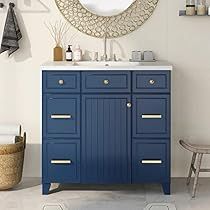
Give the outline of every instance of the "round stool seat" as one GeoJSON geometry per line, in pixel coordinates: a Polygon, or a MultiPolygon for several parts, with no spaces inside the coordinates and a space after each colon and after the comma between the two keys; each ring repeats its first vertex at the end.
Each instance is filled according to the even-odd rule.
{"type": "Polygon", "coordinates": [[[188,142],[181,140],[179,141],[182,146],[186,149],[192,152],[197,153],[206,154],[210,154],[210,145],[204,145],[192,144],[188,142]]]}

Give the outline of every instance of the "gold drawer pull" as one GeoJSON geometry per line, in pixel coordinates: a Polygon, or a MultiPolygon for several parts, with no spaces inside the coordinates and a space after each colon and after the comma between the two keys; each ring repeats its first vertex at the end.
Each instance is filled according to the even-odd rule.
{"type": "Polygon", "coordinates": [[[64,84],[64,80],[61,79],[58,81],[59,85],[63,85],[64,84]]]}
{"type": "Polygon", "coordinates": [[[143,160],[139,162],[143,163],[141,164],[162,164],[162,160],[143,160]]]}
{"type": "Polygon", "coordinates": [[[51,160],[51,164],[70,164],[73,162],[70,160],[51,160]]]}
{"type": "Polygon", "coordinates": [[[143,114],[141,117],[143,118],[141,119],[161,119],[162,117],[162,115],[157,114],[159,115],[147,115],[143,114]]]}
{"type": "Polygon", "coordinates": [[[150,81],[149,79],[149,82],[151,85],[155,84],[155,80],[151,79],[150,81]]]}
{"type": "Polygon", "coordinates": [[[72,117],[72,115],[51,115],[51,119],[71,119],[72,117]]]}
{"type": "Polygon", "coordinates": [[[109,84],[109,80],[107,79],[106,79],[103,81],[104,85],[108,85],[109,84]]]}

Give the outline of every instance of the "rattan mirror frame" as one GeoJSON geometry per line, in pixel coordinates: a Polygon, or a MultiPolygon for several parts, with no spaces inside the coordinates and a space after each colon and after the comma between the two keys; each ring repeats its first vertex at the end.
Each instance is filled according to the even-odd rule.
{"type": "Polygon", "coordinates": [[[56,4],[58,8],[62,14],[70,23],[73,26],[81,32],[94,37],[101,38],[105,37],[110,38],[115,38],[123,36],[130,33],[134,31],[144,24],[149,18],[153,13],[156,7],[159,0],[137,0],[133,3],[123,12],[117,15],[113,16],[101,16],[94,14],[89,11],[81,4],[79,0],[55,0],[56,4]]]}

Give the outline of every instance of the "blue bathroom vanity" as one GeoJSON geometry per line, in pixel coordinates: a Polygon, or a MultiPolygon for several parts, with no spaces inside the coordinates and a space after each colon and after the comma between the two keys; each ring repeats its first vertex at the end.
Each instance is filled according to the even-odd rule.
{"type": "Polygon", "coordinates": [[[165,194],[170,194],[170,174],[171,120],[170,104],[171,86],[171,74],[172,66],[166,62],[140,63],[100,63],[82,62],[74,65],[66,62],[53,62],[44,64],[41,68],[42,72],[42,173],[43,194],[48,194],[51,183],[109,184],[161,183],[165,194]]]}

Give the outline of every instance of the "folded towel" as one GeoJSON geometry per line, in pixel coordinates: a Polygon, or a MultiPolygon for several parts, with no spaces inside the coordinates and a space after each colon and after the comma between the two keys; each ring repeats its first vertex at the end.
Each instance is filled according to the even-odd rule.
{"type": "Polygon", "coordinates": [[[0,144],[14,144],[15,142],[15,136],[11,135],[0,135],[0,144]]]}
{"type": "Polygon", "coordinates": [[[19,45],[18,42],[22,37],[22,35],[20,31],[15,13],[12,5],[10,5],[8,11],[5,25],[3,35],[0,52],[0,54],[8,50],[9,56],[17,50],[19,49],[19,45]]]}
{"type": "Polygon", "coordinates": [[[20,125],[18,124],[0,124],[0,135],[9,135],[16,136],[20,135],[20,125]]]}

